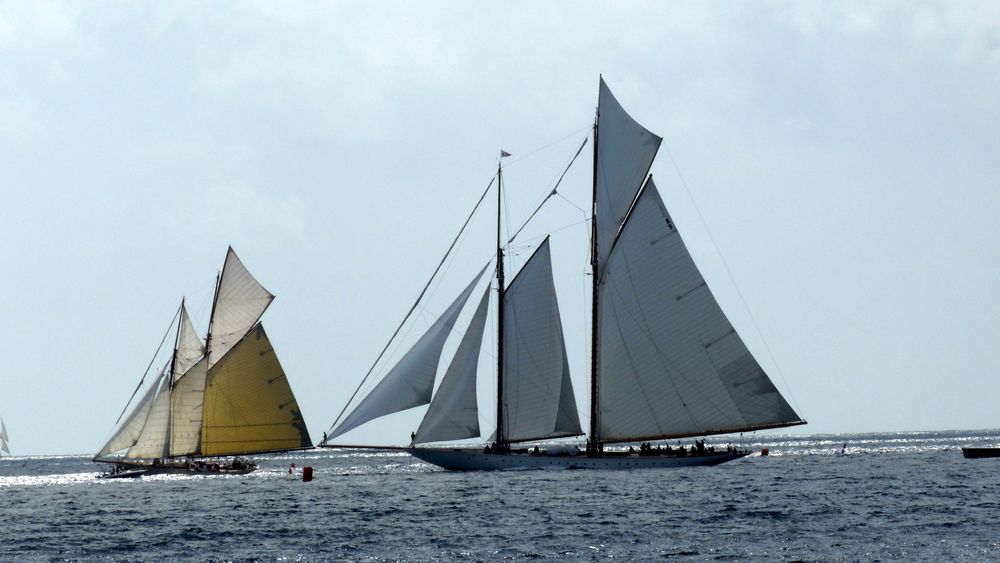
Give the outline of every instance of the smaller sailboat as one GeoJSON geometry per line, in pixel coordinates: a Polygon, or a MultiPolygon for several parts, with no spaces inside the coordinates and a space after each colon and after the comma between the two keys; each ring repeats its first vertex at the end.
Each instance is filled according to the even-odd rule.
{"type": "MultiPolygon", "coordinates": [[[[183,300],[167,333],[176,328],[174,351],[134,407],[94,458],[95,462],[112,464],[105,478],[123,478],[155,473],[240,474],[255,471],[257,464],[244,456],[312,448],[311,441],[297,402],[264,328],[259,320],[274,298],[247,270],[230,246],[222,270],[217,279],[209,327],[204,342],[198,337],[183,300]]],[[[144,387],[141,380],[132,398],[144,387]]]]}
{"type": "Polygon", "coordinates": [[[7,432],[4,421],[0,417],[0,451],[0,455],[5,454],[9,456],[10,455],[9,444],[9,440],[7,432]]]}

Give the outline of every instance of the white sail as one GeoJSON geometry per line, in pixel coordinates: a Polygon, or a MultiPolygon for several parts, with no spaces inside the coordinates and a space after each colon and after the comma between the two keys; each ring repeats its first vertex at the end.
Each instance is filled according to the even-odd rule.
{"type": "Polygon", "coordinates": [[[199,453],[202,428],[203,412],[207,367],[207,358],[202,358],[176,381],[171,394],[170,439],[169,454],[173,456],[192,455],[199,453]]]}
{"type": "Polygon", "coordinates": [[[167,441],[170,407],[170,397],[169,378],[163,377],[157,393],[151,404],[148,415],[135,444],[128,449],[127,458],[159,458],[164,457],[168,454],[167,441]]]}
{"type": "Polygon", "coordinates": [[[137,441],[146,423],[153,401],[164,375],[162,372],[158,378],[154,381],[138,403],[125,420],[98,453],[97,458],[105,456],[111,453],[131,448],[137,441]]]}
{"type": "Polygon", "coordinates": [[[607,262],[600,288],[599,416],[600,440],[609,442],[711,434],[790,425],[801,422],[750,353],[712,295],[671,220],[651,179],[638,199],[607,262]]]}
{"type": "Polygon", "coordinates": [[[600,271],[603,276],[603,265],[610,252],[617,233],[639,189],[649,170],[661,142],[661,138],[648,131],[629,116],[615,98],[602,78],[600,84],[598,115],[599,129],[597,139],[596,213],[597,231],[598,261],[602,266],[600,271]]]}
{"type": "Polygon", "coordinates": [[[367,396],[330,434],[330,439],[339,436],[367,422],[379,417],[429,403],[442,349],[463,307],[476,284],[482,276],[485,266],[460,295],[367,396]]]}
{"type": "Polygon", "coordinates": [[[248,272],[230,246],[221,275],[210,326],[211,330],[209,346],[209,367],[213,365],[233,347],[250,330],[270,304],[274,297],[248,272]]]}
{"type": "Polygon", "coordinates": [[[9,440],[5,424],[1,418],[0,420],[0,449],[7,454],[10,455],[8,440],[9,440]]]}
{"type": "Polygon", "coordinates": [[[571,382],[551,267],[550,248],[547,237],[504,292],[505,325],[504,330],[503,400],[505,420],[502,436],[505,440],[514,441],[582,434],[571,382]]]}
{"type": "Polygon", "coordinates": [[[182,300],[173,371],[173,377],[175,382],[193,366],[205,354],[204,346],[196,332],[182,300]]]}
{"type": "Polygon", "coordinates": [[[431,442],[466,439],[480,436],[476,388],[476,375],[488,309],[490,291],[487,287],[466,332],[416,433],[414,440],[415,444],[431,442]]]}

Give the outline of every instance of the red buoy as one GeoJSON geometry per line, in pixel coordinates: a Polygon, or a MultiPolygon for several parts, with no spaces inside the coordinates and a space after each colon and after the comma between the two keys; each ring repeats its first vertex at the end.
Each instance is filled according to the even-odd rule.
{"type": "Polygon", "coordinates": [[[302,478],[303,482],[310,482],[313,478],[313,468],[310,466],[304,466],[302,470],[302,478]]]}
{"type": "Polygon", "coordinates": [[[763,457],[764,456],[768,456],[769,452],[769,448],[765,447],[761,449],[761,453],[759,454],[763,457]]]}

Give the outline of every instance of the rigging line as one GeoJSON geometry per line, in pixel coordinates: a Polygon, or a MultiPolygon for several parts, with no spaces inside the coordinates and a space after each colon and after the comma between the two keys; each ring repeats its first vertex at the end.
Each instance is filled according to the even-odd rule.
{"type": "Polygon", "coordinates": [[[660,145],[665,149],[687,195],[694,207],[700,221],[722,263],[731,283],[734,287],[746,312],[750,318],[752,324],[780,378],[793,403],[798,403],[777,361],[761,331],[758,324],[749,307],[734,277],[713,236],[701,211],[696,202],[672,153],[665,142],[660,145]]]}
{"type": "Polygon", "coordinates": [[[511,159],[504,165],[507,167],[520,162],[540,152],[564,141],[569,138],[577,135],[583,131],[590,131],[592,128],[592,124],[588,123],[586,126],[575,130],[564,136],[558,139],[511,159]]]}
{"type": "Polygon", "coordinates": [[[586,136],[580,146],[558,179],[550,192],[542,201],[538,206],[517,230],[508,240],[509,245],[535,216],[549,199],[554,196],[559,195],[557,190],[563,179],[582,151],[588,140],[586,136]]]}
{"type": "Polygon", "coordinates": [[[120,415],[113,425],[117,425],[126,411],[137,393],[142,386],[147,375],[156,358],[162,349],[162,347],[166,340],[179,316],[181,309],[179,305],[174,316],[157,349],[149,363],[139,383],[133,392],[120,415]]]}
{"type": "Polygon", "coordinates": [[[494,175],[478,200],[453,241],[418,296],[416,300],[367,372],[362,380],[342,409],[329,429],[334,429],[345,412],[394,340],[397,335],[418,305],[437,274],[445,262],[464,231],[498,176],[494,175]]]}

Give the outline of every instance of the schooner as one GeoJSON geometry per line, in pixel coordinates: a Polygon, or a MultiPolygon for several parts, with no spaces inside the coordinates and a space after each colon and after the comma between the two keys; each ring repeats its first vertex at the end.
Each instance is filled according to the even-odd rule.
{"type": "MultiPolygon", "coordinates": [[[[257,464],[242,456],[312,448],[311,441],[297,402],[265,330],[259,320],[274,298],[247,270],[230,246],[221,273],[217,276],[209,328],[203,342],[196,333],[183,299],[172,321],[168,334],[176,322],[175,344],[171,356],[147,386],[140,400],[124,419],[94,458],[95,462],[113,464],[109,477],[162,473],[195,473],[236,474],[252,472],[257,464]]],[[[132,398],[144,385],[141,380],[132,398]]]]}
{"type": "Polygon", "coordinates": [[[736,433],[805,424],[772,383],[723,312],[693,260],[665,206],[649,172],[662,140],[627,115],[602,78],[594,127],[590,257],[592,286],[589,423],[585,450],[562,446],[528,448],[521,444],[583,435],[568,365],[552,271],[549,239],[541,243],[510,283],[505,286],[504,249],[499,231],[502,167],[497,172],[498,227],[495,266],[497,314],[496,427],[485,448],[426,446],[430,444],[481,437],[476,392],[477,367],[491,287],[486,288],[437,389],[433,389],[444,344],[482,277],[482,270],[437,320],[367,395],[344,417],[355,396],[342,409],[321,446],[337,447],[336,438],[373,419],[421,405],[430,404],[406,451],[420,459],[450,470],[471,470],[554,467],[583,468],[672,467],[719,464],[749,454],[746,450],[705,448],[655,449],[647,441],[736,433]],[[638,452],[615,445],[644,442],[638,452]]]}

